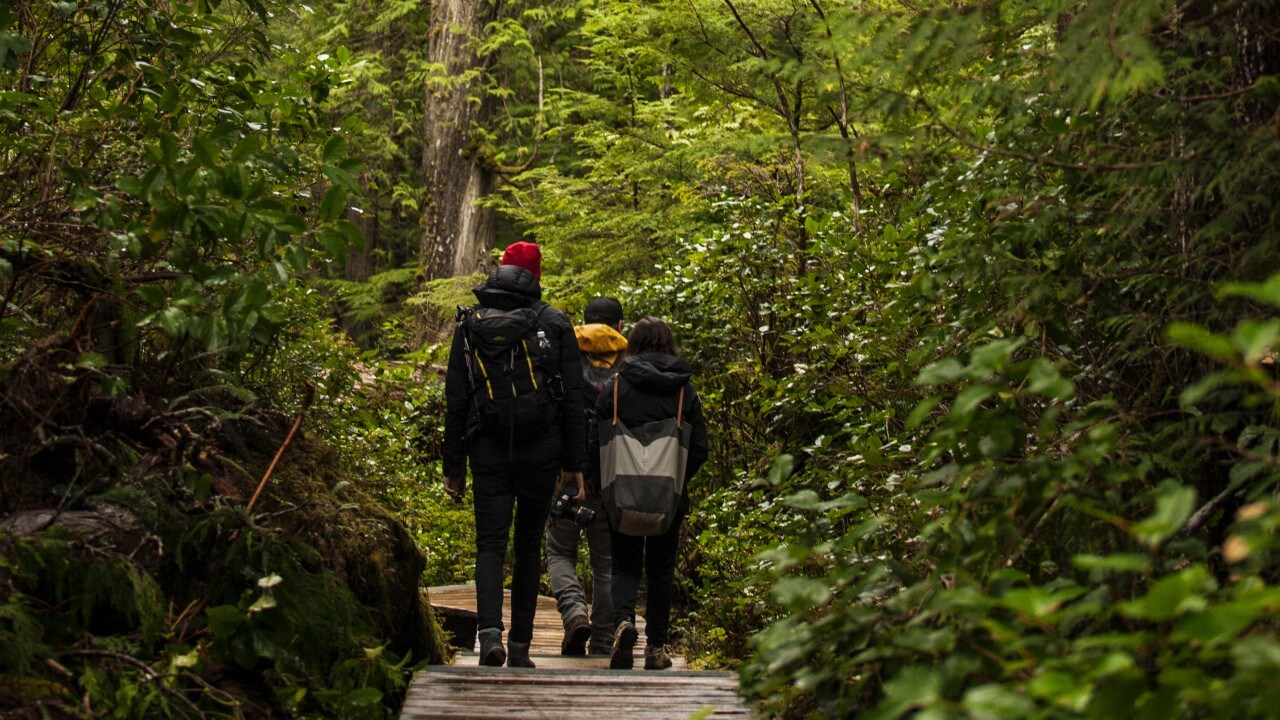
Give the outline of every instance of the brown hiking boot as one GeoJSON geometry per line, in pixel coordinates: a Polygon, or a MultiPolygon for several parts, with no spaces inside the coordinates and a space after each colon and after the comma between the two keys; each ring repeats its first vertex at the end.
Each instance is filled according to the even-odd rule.
{"type": "Polygon", "coordinates": [[[483,666],[500,667],[505,663],[507,657],[502,640],[502,631],[496,628],[487,628],[479,631],[480,645],[479,664],[483,666]]]}
{"type": "Polygon", "coordinates": [[[586,652],[586,647],[591,635],[591,628],[588,619],[582,615],[575,615],[566,625],[561,654],[567,656],[584,656],[586,652]]]}
{"type": "Polygon", "coordinates": [[[634,663],[633,652],[638,636],[638,630],[632,622],[624,621],[618,625],[615,633],[613,647],[610,660],[610,669],[632,669],[634,663]]]}
{"type": "Polygon", "coordinates": [[[647,670],[660,670],[672,667],[672,660],[668,650],[665,646],[646,645],[644,668],[647,670]]]}

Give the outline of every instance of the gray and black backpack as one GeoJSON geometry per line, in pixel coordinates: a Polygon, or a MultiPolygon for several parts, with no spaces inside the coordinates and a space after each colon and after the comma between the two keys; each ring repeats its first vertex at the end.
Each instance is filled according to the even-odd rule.
{"type": "Polygon", "coordinates": [[[600,423],[601,488],[603,504],[612,528],[625,535],[638,536],[660,535],[668,531],[678,511],[685,487],[688,452],[692,435],[692,425],[682,421],[685,387],[679,390],[676,417],[647,423],[634,428],[629,427],[618,417],[618,388],[623,379],[620,374],[613,380],[613,421],[600,423]]]}

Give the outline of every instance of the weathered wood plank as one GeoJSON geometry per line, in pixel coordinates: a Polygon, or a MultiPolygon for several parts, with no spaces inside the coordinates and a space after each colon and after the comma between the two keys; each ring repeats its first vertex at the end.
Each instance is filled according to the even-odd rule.
{"type": "MultiPolygon", "coordinates": [[[[416,674],[399,717],[403,720],[500,720],[532,718],[554,718],[558,720],[624,720],[631,718],[646,720],[684,720],[696,714],[703,718],[746,720],[754,715],[737,694],[737,677],[731,673],[688,670],[684,658],[673,656],[673,670],[643,671],[643,636],[637,645],[635,668],[631,671],[609,670],[607,656],[566,657],[559,654],[563,629],[552,598],[539,597],[531,656],[538,667],[533,669],[479,667],[477,653],[465,650],[458,653],[452,666],[432,666],[416,674]]],[[[475,613],[474,585],[429,588],[430,604],[454,614],[475,613]]],[[[504,621],[509,625],[509,591],[504,601],[504,621]]]]}
{"type": "MultiPolygon", "coordinates": [[[[548,669],[589,669],[606,670],[609,666],[609,656],[591,655],[583,657],[568,657],[559,654],[559,645],[552,648],[538,648],[534,646],[530,656],[539,670],[548,669]]],[[[456,654],[454,658],[454,666],[477,666],[479,661],[477,653],[464,651],[456,654]]],[[[674,671],[687,670],[688,666],[684,657],[672,656],[674,671]]],[[[635,652],[635,670],[641,670],[643,665],[643,645],[635,652]]]]}
{"type": "Polygon", "coordinates": [[[402,711],[401,720],[434,720],[441,717],[474,720],[481,718],[564,718],[569,720],[607,718],[642,718],[646,720],[683,720],[703,710],[708,718],[750,718],[750,711],[733,692],[736,682],[728,673],[652,672],[641,674],[591,671],[513,670],[494,668],[457,668],[439,667],[419,672],[402,711]]]}

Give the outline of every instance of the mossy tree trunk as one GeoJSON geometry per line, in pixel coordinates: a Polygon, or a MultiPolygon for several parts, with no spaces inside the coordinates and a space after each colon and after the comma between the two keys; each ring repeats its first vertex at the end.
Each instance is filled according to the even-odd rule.
{"type": "Polygon", "coordinates": [[[437,68],[438,78],[428,86],[424,111],[422,175],[427,192],[421,222],[422,229],[420,255],[426,278],[442,277],[471,272],[481,264],[485,250],[494,243],[495,231],[492,209],[476,206],[476,201],[491,192],[494,184],[493,172],[485,166],[472,141],[471,130],[474,125],[483,125],[492,114],[492,102],[486,97],[476,98],[484,61],[475,52],[474,41],[498,15],[502,0],[445,0],[434,5],[430,22],[429,61],[437,68]]]}

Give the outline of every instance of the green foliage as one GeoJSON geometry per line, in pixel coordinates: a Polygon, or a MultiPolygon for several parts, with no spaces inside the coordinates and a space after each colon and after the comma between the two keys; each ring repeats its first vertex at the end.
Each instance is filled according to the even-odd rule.
{"type": "Polygon", "coordinates": [[[91,339],[84,347],[111,365],[126,362],[148,363],[166,354],[207,352],[237,356],[270,341],[283,320],[276,294],[316,259],[341,259],[348,246],[360,244],[359,230],[339,216],[346,194],[360,191],[352,174],[361,164],[348,156],[344,138],[331,134],[318,104],[338,77],[336,61],[319,63],[282,52],[286,82],[264,77],[259,58],[271,42],[255,12],[256,4],[229,4],[218,10],[181,3],[162,7],[122,2],[108,11],[85,5],[61,10],[48,5],[19,16],[18,32],[38,36],[41,46],[22,66],[3,71],[0,119],[7,127],[0,153],[13,160],[6,174],[0,246],[14,317],[6,320],[13,332],[44,331],[90,307],[100,308],[76,329],[91,339]],[[41,289],[73,294],[70,303],[38,306],[41,289]],[[15,297],[13,290],[24,285],[35,290],[15,297]]]}
{"type": "Polygon", "coordinates": [[[366,485],[376,489],[383,503],[394,510],[427,559],[422,579],[425,585],[465,584],[474,577],[474,529],[470,501],[456,503],[444,493],[438,462],[442,455],[444,405],[443,384],[438,378],[425,376],[435,371],[431,366],[415,362],[376,363],[367,367],[358,392],[348,396],[331,426],[334,442],[350,455],[345,459],[363,478],[366,485]]]}
{"type": "MultiPolygon", "coordinates": [[[[1256,683],[1275,646],[1273,572],[1267,568],[1277,479],[1274,292],[1275,204],[1255,187],[1275,176],[1274,62],[1252,54],[1245,39],[1266,12],[1252,5],[1234,20],[1200,7],[1174,24],[1165,5],[1006,3],[993,7],[744,2],[664,5],[662,40],[675,58],[668,123],[718,123],[719,141],[693,141],[701,160],[674,180],[670,196],[696,210],[656,254],[656,266],[624,289],[629,317],[653,312],[672,321],[714,423],[712,464],[694,491],[685,643],[714,662],[730,663],[756,629],[742,683],[768,713],[786,716],[1264,716],[1271,699],[1256,683]],[[855,135],[860,204],[839,155],[841,102],[855,135]],[[769,461],[784,452],[794,463],[770,470],[769,461]]],[[[608,40],[627,48],[630,37],[615,29],[608,40]]]]}
{"type": "MultiPolygon", "coordinates": [[[[528,236],[544,244],[546,297],[572,312],[595,292],[623,297],[629,318],[658,313],[675,326],[712,423],[712,460],[698,480],[681,569],[680,640],[700,664],[737,666],[763,713],[789,717],[1262,717],[1274,714],[1278,450],[1277,122],[1275,3],[1066,2],[1033,0],[979,4],[738,0],[505,2],[473,45],[480,64],[463,72],[495,120],[472,130],[468,152],[498,176],[499,237],[528,236]]],[[[424,94],[460,81],[427,60],[428,5],[403,1],[275,8],[288,23],[264,30],[267,7],[246,3],[51,5],[0,14],[0,153],[9,160],[0,192],[0,366],[6,422],[38,429],[0,446],[36,476],[74,477],[34,487],[74,509],[95,495],[156,515],[160,496],[201,517],[164,538],[180,568],[174,586],[57,537],[28,541],[0,572],[23,583],[0,606],[5,675],[29,674],[25,692],[73,707],[43,662],[105,621],[139,629],[110,648],[174,679],[202,713],[233,715],[200,680],[219,672],[260,673],[286,712],[362,716],[392,704],[404,664],[378,637],[387,608],[359,607],[318,547],[229,508],[226,485],[258,478],[210,440],[263,423],[261,408],[299,414],[356,484],[332,481],[315,460],[268,491],[332,510],[346,556],[379,555],[361,533],[400,526],[376,511],[367,525],[352,515],[373,492],[424,547],[428,584],[470,577],[470,508],[439,493],[441,389],[432,364],[478,277],[440,279],[416,289],[417,218],[433,194],[418,181],[424,94]],[[180,622],[157,610],[173,589],[212,601],[180,622]],[[156,421],[128,403],[144,395],[164,414],[156,421]],[[334,337],[329,315],[371,352],[334,337]],[[103,442],[93,417],[125,429],[103,442]],[[354,634],[334,641],[317,630],[340,625],[354,634]]],[[[76,655],[76,681],[126,715],[195,713],[136,663],[76,655]]]]}
{"type": "Polygon", "coordinates": [[[334,402],[356,383],[355,351],[329,329],[324,305],[299,281],[363,248],[360,229],[348,219],[347,205],[361,191],[357,122],[335,119],[326,99],[342,82],[347,53],[302,54],[269,18],[284,7],[249,0],[217,3],[29,3],[0,11],[0,150],[6,161],[0,192],[0,364],[0,510],[6,517],[0,563],[0,713],[96,717],[389,716],[399,703],[411,660],[440,660],[444,653],[417,596],[422,559],[401,526],[364,488],[353,488],[354,464],[334,463],[322,439],[341,413],[334,402]],[[313,421],[318,442],[299,435],[252,514],[243,507],[289,428],[285,413],[305,412],[312,392],[326,398],[313,421]]]}

